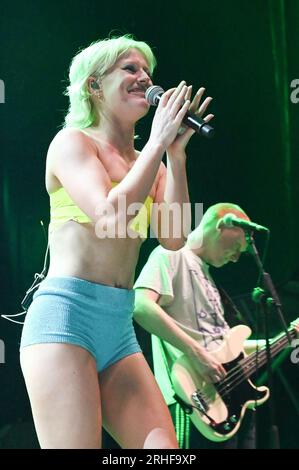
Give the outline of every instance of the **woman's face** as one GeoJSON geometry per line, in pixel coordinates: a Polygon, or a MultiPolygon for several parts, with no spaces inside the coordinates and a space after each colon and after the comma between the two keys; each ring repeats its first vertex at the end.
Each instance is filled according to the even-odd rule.
{"type": "Polygon", "coordinates": [[[148,64],[144,56],[137,49],[131,49],[125,54],[121,56],[110,70],[105,75],[102,79],[102,92],[103,98],[101,102],[101,112],[109,115],[114,114],[119,117],[127,119],[130,121],[136,121],[145,115],[149,109],[149,105],[145,98],[145,92],[148,87],[152,85],[148,64]]]}

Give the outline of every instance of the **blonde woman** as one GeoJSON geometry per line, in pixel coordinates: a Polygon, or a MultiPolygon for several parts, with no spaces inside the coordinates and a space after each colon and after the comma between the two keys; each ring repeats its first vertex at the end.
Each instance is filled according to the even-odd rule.
{"type": "MultiPolygon", "coordinates": [[[[98,41],[75,55],[70,68],[70,83],[68,90],[70,105],[64,127],[54,138],[49,147],[46,169],[46,186],[50,197],[51,215],[49,234],[51,260],[48,275],[39,288],[29,309],[22,334],[21,349],[21,364],[31,404],[37,434],[41,448],[100,448],[102,424],[122,448],[177,448],[177,440],[168,410],[137,342],[132,323],[134,299],[133,286],[135,268],[146,228],[138,217],[143,214],[147,221],[151,203],[182,204],[189,201],[185,169],[185,147],[193,132],[190,128],[182,135],[177,134],[188,107],[202,115],[209,102],[208,97],[199,108],[203,88],[197,93],[190,106],[191,89],[183,82],[177,87],[165,92],[155,113],[148,142],[140,153],[134,149],[134,130],[136,122],[147,114],[149,106],[145,98],[145,90],[151,85],[155,59],[149,46],[127,35],[98,41]],[[142,209],[136,219],[134,211],[128,210],[135,203],[142,204],[142,209]],[[160,161],[166,150],[168,159],[167,169],[160,161]]],[[[172,250],[182,247],[185,238],[182,229],[179,237],[161,238],[158,224],[157,235],[162,245],[172,250]]]]}

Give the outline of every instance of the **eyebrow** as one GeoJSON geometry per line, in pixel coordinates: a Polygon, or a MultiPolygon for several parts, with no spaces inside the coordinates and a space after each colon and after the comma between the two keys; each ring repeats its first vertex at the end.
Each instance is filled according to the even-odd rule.
{"type": "MultiPolygon", "coordinates": [[[[123,58],[123,62],[122,65],[125,65],[132,64],[140,66],[140,62],[139,61],[135,59],[123,58]]],[[[146,72],[148,72],[150,75],[150,68],[146,61],[144,66],[143,64],[142,67],[146,72]]]]}

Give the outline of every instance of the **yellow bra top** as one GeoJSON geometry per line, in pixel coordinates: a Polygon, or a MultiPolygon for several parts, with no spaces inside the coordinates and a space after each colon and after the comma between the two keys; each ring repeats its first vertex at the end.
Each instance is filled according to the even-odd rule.
{"type": "MultiPolygon", "coordinates": [[[[77,206],[75,204],[70,197],[64,187],[62,187],[50,194],[50,220],[49,231],[52,232],[68,221],[71,220],[81,223],[90,223],[91,219],[77,206]]],[[[130,229],[139,234],[141,238],[147,238],[147,230],[150,223],[150,218],[151,206],[153,202],[153,197],[148,196],[143,205],[134,219],[132,219],[129,225],[130,229]]],[[[115,182],[112,182],[112,187],[115,187],[119,183],[115,182]]]]}

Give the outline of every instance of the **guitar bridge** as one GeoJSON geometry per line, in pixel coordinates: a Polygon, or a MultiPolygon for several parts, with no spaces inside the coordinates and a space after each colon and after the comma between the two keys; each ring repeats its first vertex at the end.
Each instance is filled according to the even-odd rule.
{"type": "Polygon", "coordinates": [[[213,418],[212,418],[207,414],[208,408],[207,401],[205,395],[199,390],[197,390],[193,393],[192,393],[191,397],[196,407],[209,421],[212,428],[215,428],[217,425],[213,418]]]}
{"type": "Polygon", "coordinates": [[[191,397],[194,403],[201,413],[206,414],[207,410],[208,410],[208,406],[204,395],[200,390],[197,390],[193,393],[192,393],[191,397]]]}

